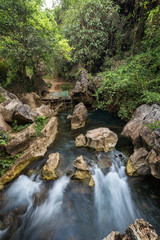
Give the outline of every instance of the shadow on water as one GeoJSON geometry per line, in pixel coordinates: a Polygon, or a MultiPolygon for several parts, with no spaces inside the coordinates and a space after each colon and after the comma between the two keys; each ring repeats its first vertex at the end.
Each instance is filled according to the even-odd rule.
{"type": "Polygon", "coordinates": [[[126,152],[130,147],[130,142],[120,136],[120,134],[125,123],[118,118],[111,116],[109,113],[101,111],[89,111],[87,126],[80,131],[70,131],[70,124],[66,122],[67,113],[59,115],[59,131],[55,143],[49,148],[45,157],[31,164],[24,173],[27,173],[29,177],[22,175],[8,186],[5,191],[0,193],[0,230],[0,239],[3,240],[67,240],[86,240],[90,239],[97,240],[101,240],[109,233],[113,230],[124,232],[127,226],[137,218],[143,218],[152,224],[160,235],[160,206],[159,181],[152,178],[148,179],[127,178],[123,164],[122,155],[119,151],[126,152]],[[72,164],[78,155],[83,155],[87,163],[91,163],[91,169],[95,183],[95,188],[89,187],[87,183],[74,180],[71,181],[68,177],[64,176],[55,181],[43,181],[40,176],[42,167],[47,159],[49,154],[55,152],[59,152],[62,156],[62,161],[61,168],[62,174],[68,166],[72,164]],[[94,151],[86,148],[76,148],[74,145],[74,138],[81,133],[85,133],[90,130],[98,127],[108,127],[119,135],[119,139],[116,151],[102,155],[112,162],[112,166],[107,166],[107,168],[100,169],[98,166],[102,153],[98,154],[94,151]]]}

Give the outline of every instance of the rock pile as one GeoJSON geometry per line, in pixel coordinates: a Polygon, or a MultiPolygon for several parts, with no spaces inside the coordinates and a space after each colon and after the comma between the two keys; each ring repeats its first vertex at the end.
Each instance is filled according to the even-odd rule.
{"type": "Polygon", "coordinates": [[[156,178],[160,178],[160,106],[155,104],[151,106],[146,105],[142,105],[137,108],[133,117],[126,125],[123,130],[122,135],[130,138],[134,146],[134,152],[128,161],[126,170],[129,176],[137,176],[142,175],[140,176],[151,174],[156,178]]]}

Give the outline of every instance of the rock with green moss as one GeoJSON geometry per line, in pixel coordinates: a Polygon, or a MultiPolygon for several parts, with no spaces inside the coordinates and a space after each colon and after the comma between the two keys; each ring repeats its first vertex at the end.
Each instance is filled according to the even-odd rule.
{"type": "Polygon", "coordinates": [[[75,168],[75,172],[72,177],[72,178],[82,180],[89,180],[89,186],[91,186],[91,187],[95,185],[93,178],[85,161],[84,160],[83,156],[79,156],[79,158],[78,156],[74,162],[73,161],[73,165],[75,168]]]}
{"type": "Polygon", "coordinates": [[[58,172],[56,170],[61,160],[61,155],[57,152],[58,153],[53,153],[49,155],[49,159],[46,162],[45,166],[43,168],[42,174],[42,178],[46,180],[56,180],[59,176],[58,172]]]}
{"type": "Polygon", "coordinates": [[[17,160],[13,166],[0,178],[0,190],[2,190],[3,189],[5,184],[11,181],[15,178],[20,175],[20,174],[30,163],[39,158],[44,156],[47,151],[47,148],[54,142],[58,129],[57,131],[58,126],[58,122],[56,117],[52,117],[48,122],[42,131],[42,135],[39,137],[38,137],[31,142],[30,142],[29,146],[24,152],[17,160]]]}

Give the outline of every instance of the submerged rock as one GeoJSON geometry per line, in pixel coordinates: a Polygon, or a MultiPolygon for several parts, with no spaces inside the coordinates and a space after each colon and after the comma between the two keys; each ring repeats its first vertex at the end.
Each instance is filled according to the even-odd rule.
{"type": "Polygon", "coordinates": [[[42,131],[42,136],[38,137],[30,143],[29,147],[25,150],[23,154],[19,157],[15,163],[0,179],[0,190],[2,190],[4,186],[4,184],[11,181],[19,175],[30,163],[39,158],[44,156],[47,150],[47,146],[48,147],[52,144],[55,139],[57,132],[58,122],[56,117],[52,117],[54,118],[51,118],[42,131]]]}
{"type": "Polygon", "coordinates": [[[136,176],[141,175],[141,171],[137,170],[137,166],[142,164],[141,151],[140,149],[145,148],[148,153],[143,158],[143,163],[145,162],[145,170],[143,175],[147,175],[149,171],[155,177],[160,179],[160,128],[156,127],[152,129],[151,130],[148,124],[150,124],[154,126],[156,122],[160,120],[160,106],[155,104],[151,106],[147,105],[144,104],[137,108],[132,119],[127,123],[122,132],[122,135],[131,139],[134,146],[134,151],[135,153],[131,156],[129,161],[127,165],[127,173],[129,173],[129,175],[134,175],[136,168],[136,176]],[[134,160],[135,155],[136,159],[134,160]],[[139,158],[138,154],[140,154],[139,158]],[[146,169],[147,167],[149,170],[146,169]]]}
{"type": "Polygon", "coordinates": [[[104,168],[107,169],[111,167],[112,165],[112,163],[109,157],[102,153],[101,153],[97,156],[98,160],[98,164],[99,168],[104,169],[104,168]]]}
{"type": "Polygon", "coordinates": [[[85,136],[81,134],[76,138],[75,145],[79,147],[82,146],[89,147],[94,149],[97,151],[102,151],[106,152],[114,150],[114,148],[118,140],[118,138],[116,134],[108,129],[109,128],[96,128],[98,129],[89,130],[85,136]]]}
{"type": "Polygon", "coordinates": [[[85,126],[87,118],[87,110],[83,103],[82,102],[78,104],[77,104],[74,109],[71,121],[71,129],[73,130],[81,128],[85,126]]]}
{"type": "Polygon", "coordinates": [[[54,180],[58,178],[59,176],[57,172],[56,171],[57,168],[59,164],[61,159],[61,155],[57,152],[58,153],[54,153],[49,155],[49,159],[46,162],[45,166],[43,168],[42,174],[42,178],[48,180],[54,180]]]}
{"type": "Polygon", "coordinates": [[[102,240],[160,240],[160,238],[156,233],[156,232],[152,226],[147,222],[146,222],[142,219],[137,219],[133,224],[129,225],[124,234],[120,234],[119,232],[112,232],[105,238],[102,240]]]}
{"type": "Polygon", "coordinates": [[[72,178],[77,179],[84,180],[86,179],[90,180],[89,185],[90,186],[94,186],[94,181],[90,172],[86,163],[85,162],[83,158],[83,156],[78,156],[80,157],[77,157],[73,164],[73,165],[75,168],[76,169],[74,174],[73,174],[72,178]]]}

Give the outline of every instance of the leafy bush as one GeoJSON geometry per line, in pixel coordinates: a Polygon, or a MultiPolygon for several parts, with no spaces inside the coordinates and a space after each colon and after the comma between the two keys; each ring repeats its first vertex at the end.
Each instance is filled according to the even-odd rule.
{"type": "Polygon", "coordinates": [[[63,84],[61,88],[62,90],[63,91],[70,90],[74,87],[72,85],[68,84],[63,84]]]}
{"type": "Polygon", "coordinates": [[[16,161],[21,155],[23,152],[20,153],[14,156],[11,156],[5,153],[6,152],[1,152],[0,155],[0,176],[2,176],[12,165],[13,167],[13,165],[16,161]]]}
{"type": "Polygon", "coordinates": [[[8,72],[8,68],[9,68],[8,64],[4,59],[0,59],[0,85],[4,86],[6,82],[8,72]]]}
{"type": "Polygon", "coordinates": [[[18,125],[17,120],[14,120],[12,124],[12,132],[18,132],[25,129],[26,128],[32,124],[30,123],[23,125],[18,125]]]}
{"type": "Polygon", "coordinates": [[[151,104],[155,103],[160,104],[160,85],[159,81],[160,77],[159,66],[160,68],[160,52],[157,52],[157,49],[145,52],[128,59],[117,69],[112,71],[107,70],[102,86],[97,90],[96,95],[98,103],[98,108],[108,109],[112,111],[117,112],[119,117],[123,119],[129,119],[132,115],[133,111],[140,105],[144,103],[151,104]]]}
{"type": "Polygon", "coordinates": [[[49,119],[48,119],[44,116],[38,116],[36,120],[36,126],[34,127],[36,132],[35,135],[37,137],[42,135],[41,131],[43,130],[44,126],[48,123],[49,119]]]}
{"type": "Polygon", "coordinates": [[[0,93],[0,104],[6,101],[6,99],[3,93],[0,93]]]}
{"type": "Polygon", "coordinates": [[[146,124],[147,127],[152,130],[156,130],[156,129],[160,128],[160,121],[156,121],[151,123],[146,124]]]}
{"type": "Polygon", "coordinates": [[[8,141],[10,138],[8,134],[4,131],[0,131],[0,145],[6,146],[8,141]]]}

